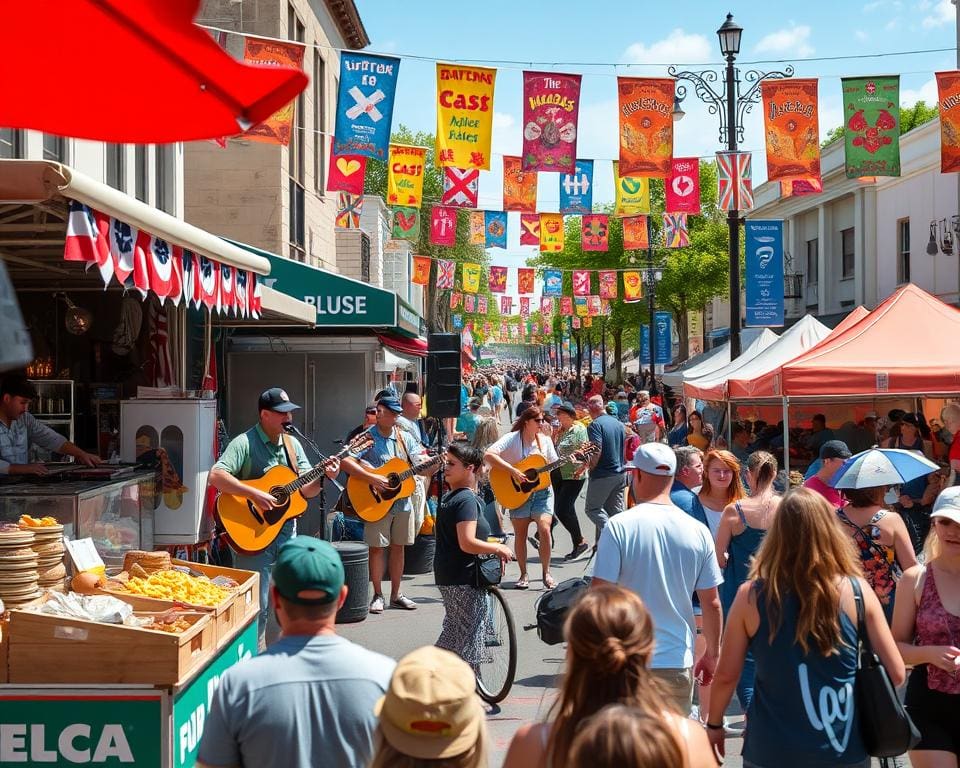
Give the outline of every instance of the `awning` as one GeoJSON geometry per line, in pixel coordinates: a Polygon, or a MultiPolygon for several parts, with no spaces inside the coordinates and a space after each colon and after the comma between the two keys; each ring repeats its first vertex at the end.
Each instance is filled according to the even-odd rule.
{"type": "Polygon", "coordinates": [[[414,360],[395,354],[388,349],[383,349],[382,352],[383,357],[382,361],[378,360],[375,365],[375,370],[379,372],[391,372],[398,369],[402,370],[406,370],[415,365],[414,360]]]}
{"type": "Polygon", "coordinates": [[[261,306],[259,318],[245,317],[230,317],[211,313],[213,325],[224,327],[253,328],[265,328],[314,327],[315,314],[314,307],[267,286],[261,286],[261,306]]]}
{"type": "Polygon", "coordinates": [[[425,357],[427,354],[427,342],[421,339],[413,339],[393,333],[387,332],[378,332],[377,336],[381,343],[403,354],[412,355],[418,357],[425,357]]]}

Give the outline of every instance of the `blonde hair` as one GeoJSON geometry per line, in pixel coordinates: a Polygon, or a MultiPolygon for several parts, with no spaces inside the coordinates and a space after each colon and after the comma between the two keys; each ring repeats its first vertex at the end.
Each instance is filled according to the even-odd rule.
{"type": "Polygon", "coordinates": [[[934,560],[939,557],[942,552],[942,544],[937,533],[936,526],[931,524],[929,532],[924,542],[923,549],[923,562],[928,565],[934,560]]]}
{"type": "Polygon", "coordinates": [[[703,458],[703,479],[700,493],[706,497],[711,493],[712,487],[709,477],[709,463],[715,459],[721,462],[734,473],[727,491],[727,505],[746,497],[740,474],[741,466],[736,456],[730,451],[719,449],[710,449],[703,458]]]}
{"type": "Polygon", "coordinates": [[[487,731],[485,721],[481,725],[477,742],[465,752],[457,756],[434,759],[418,758],[402,753],[394,747],[386,740],[378,726],[376,733],[376,750],[368,768],[486,768],[488,764],[487,755],[487,731]]]}
{"type": "Polygon", "coordinates": [[[752,489],[754,493],[767,488],[775,481],[778,470],[778,466],[776,458],[770,453],[765,451],[755,451],[748,457],[747,464],[748,470],[755,473],[758,488],[752,489]]]}
{"type": "Polygon", "coordinates": [[[833,507],[820,494],[805,488],[790,491],[782,501],[751,568],[750,578],[759,581],[763,593],[770,626],[770,643],[779,629],[783,618],[783,605],[789,595],[799,604],[795,640],[806,654],[813,645],[824,657],[837,653],[841,638],[839,615],[839,581],[844,578],[863,575],[860,561],[851,538],[842,531],[833,507]]]}
{"type": "Polygon", "coordinates": [[[493,416],[480,419],[477,423],[471,445],[480,449],[485,450],[499,438],[499,430],[497,425],[497,421],[493,416]]]}
{"type": "Polygon", "coordinates": [[[595,716],[589,719],[573,740],[568,758],[565,762],[566,768],[621,768],[626,765],[635,768],[661,768],[665,766],[681,766],[686,764],[684,748],[673,729],[665,724],[663,717],[657,717],[634,707],[617,704],[605,707],[595,716]]]}

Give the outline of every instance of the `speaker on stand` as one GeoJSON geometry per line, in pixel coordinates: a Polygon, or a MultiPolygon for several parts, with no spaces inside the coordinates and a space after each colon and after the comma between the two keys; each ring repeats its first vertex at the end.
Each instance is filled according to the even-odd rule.
{"type": "Polygon", "coordinates": [[[441,419],[458,417],[461,411],[460,402],[461,378],[461,337],[459,333],[438,333],[429,335],[428,343],[426,393],[427,403],[427,415],[441,419]]]}

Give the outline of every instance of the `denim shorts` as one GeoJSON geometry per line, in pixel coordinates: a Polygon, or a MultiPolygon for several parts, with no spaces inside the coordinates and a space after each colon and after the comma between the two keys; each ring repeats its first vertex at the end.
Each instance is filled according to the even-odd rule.
{"type": "Polygon", "coordinates": [[[519,508],[510,511],[510,515],[511,519],[535,518],[544,515],[553,516],[554,499],[552,486],[549,488],[533,493],[529,500],[519,508]]]}

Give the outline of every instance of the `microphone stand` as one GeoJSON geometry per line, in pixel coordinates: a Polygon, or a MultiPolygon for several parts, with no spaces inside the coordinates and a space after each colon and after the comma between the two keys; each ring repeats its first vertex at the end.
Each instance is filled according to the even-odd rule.
{"type": "MultiPolygon", "coordinates": [[[[293,434],[302,440],[313,449],[319,458],[321,463],[329,458],[319,448],[315,442],[301,431],[292,423],[288,423],[283,426],[284,431],[289,434],[293,434]]],[[[325,490],[326,474],[322,474],[320,478],[321,483],[318,497],[321,508],[322,519],[325,521],[327,512],[326,505],[325,490]]],[[[330,480],[343,494],[345,488],[335,479],[330,480]]],[[[326,534],[326,525],[324,522],[323,530],[326,534]]],[[[326,539],[326,535],[320,537],[326,539]]]]}

